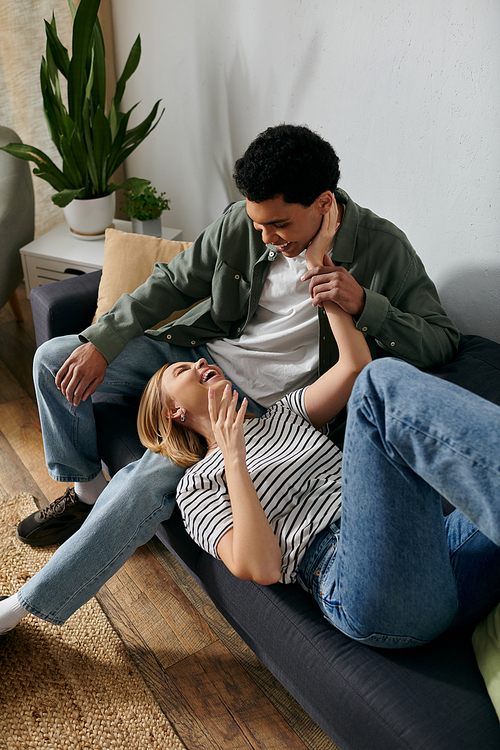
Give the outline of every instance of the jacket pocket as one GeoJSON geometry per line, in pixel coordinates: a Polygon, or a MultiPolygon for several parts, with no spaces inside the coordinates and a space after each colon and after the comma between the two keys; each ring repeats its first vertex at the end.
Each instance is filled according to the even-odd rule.
{"type": "Polygon", "coordinates": [[[226,263],[222,262],[215,270],[212,288],[212,317],[215,322],[219,323],[225,321],[234,321],[246,317],[246,313],[250,292],[250,283],[244,277],[241,270],[230,267],[226,263]]]}

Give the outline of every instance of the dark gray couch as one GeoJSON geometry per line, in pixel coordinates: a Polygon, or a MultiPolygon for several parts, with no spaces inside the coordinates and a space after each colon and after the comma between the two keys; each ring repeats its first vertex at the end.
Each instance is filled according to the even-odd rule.
{"type": "MultiPolygon", "coordinates": [[[[179,516],[175,515],[158,529],[157,536],[181,562],[212,599],[217,607],[262,661],[342,750],[497,750],[500,746],[500,725],[475,662],[468,629],[448,633],[427,646],[399,651],[376,650],[353,642],[326,622],[312,600],[298,585],[288,586],[277,584],[267,587],[235,579],[223,565],[199,549],[186,534],[179,516]]],[[[68,333],[77,333],[88,325],[95,310],[100,271],[34,289],[31,296],[38,345],[49,338],[68,333]]],[[[143,453],[135,429],[136,401],[112,396],[94,396],[94,404],[102,459],[111,474],[143,453]]],[[[456,360],[434,373],[500,404],[500,345],[477,336],[463,336],[456,360]]]]}

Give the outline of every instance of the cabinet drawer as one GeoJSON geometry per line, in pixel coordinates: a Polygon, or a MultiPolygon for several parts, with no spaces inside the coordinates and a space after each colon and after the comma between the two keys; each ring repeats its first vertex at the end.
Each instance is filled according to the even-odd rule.
{"type": "Polygon", "coordinates": [[[27,286],[29,291],[33,288],[77,275],[90,272],[99,269],[95,267],[68,261],[62,261],[33,255],[25,254],[23,258],[27,286]]]}

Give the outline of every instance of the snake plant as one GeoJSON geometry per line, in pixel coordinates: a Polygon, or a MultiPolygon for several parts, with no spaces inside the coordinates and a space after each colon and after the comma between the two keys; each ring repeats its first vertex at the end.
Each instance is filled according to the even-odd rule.
{"type": "Polygon", "coordinates": [[[46,40],[46,56],[42,57],[40,75],[44,112],[50,135],[62,159],[61,169],[45,153],[29,145],[10,143],[2,149],[15,156],[35,163],[34,174],[47,181],[56,191],[51,200],[60,207],[66,206],[74,199],[85,199],[102,197],[122,188],[139,191],[150,182],[137,178],[130,178],[118,184],[110,182],[111,176],[130,154],[134,151],[157,125],[164,111],[157,116],[161,99],[156,103],[148,116],[138,126],[128,129],[130,117],[137,104],[124,113],[119,109],[128,80],[137,68],[141,54],[141,43],[139,35],[133,45],[116,87],[109,111],[105,113],[106,78],[105,71],[105,50],[101,26],[97,15],[101,0],[82,0],[76,11],[72,0],[68,0],[73,20],[72,45],[72,58],[59,39],[54,14],[50,24],[45,20],[46,40]],[[67,109],[61,95],[60,74],[67,81],[67,109]]]}

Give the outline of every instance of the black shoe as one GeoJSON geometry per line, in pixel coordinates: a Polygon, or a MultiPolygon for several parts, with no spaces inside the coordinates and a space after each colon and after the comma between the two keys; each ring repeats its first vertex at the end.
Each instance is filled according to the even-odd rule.
{"type": "Polygon", "coordinates": [[[63,496],[56,499],[46,508],[32,514],[19,523],[17,530],[17,538],[22,542],[32,546],[43,547],[63,542],[79,529],[92,510],[93,506],[79,501],[73,488],[68,488],[63,496]]]}

